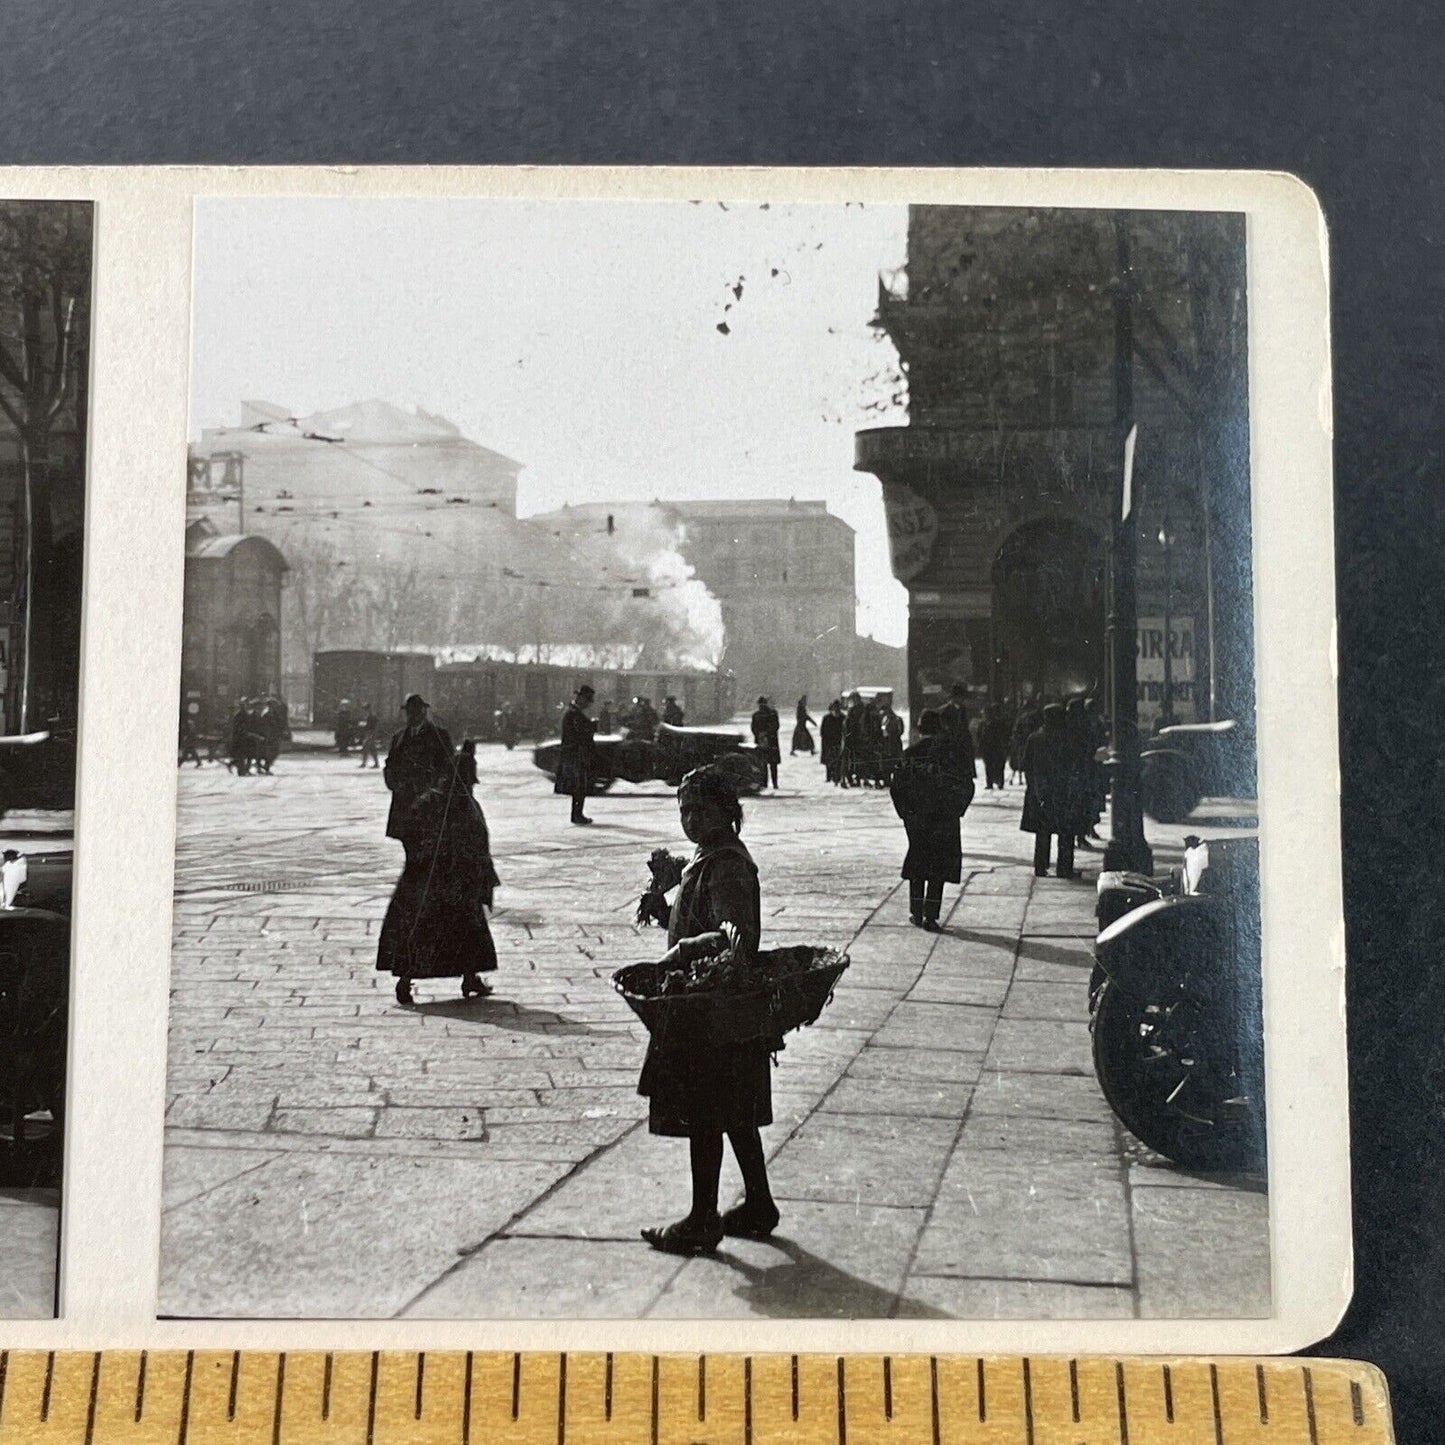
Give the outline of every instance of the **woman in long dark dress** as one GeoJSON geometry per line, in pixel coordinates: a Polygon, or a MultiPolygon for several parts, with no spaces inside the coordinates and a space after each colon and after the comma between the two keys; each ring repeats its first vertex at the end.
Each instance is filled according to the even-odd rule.
{"type": "Polygon", "coordinates": [[[911,923],[928,931],[938,931],[944,883],[960,883],[962,868],[960,822],[974,794],[974,779],[956,772],[957,746],[938,710],[925,709],[918,719],[919,741],[905,751],[890,788],[895,808],[904,824],[909,845],[901,873],[909,882],[911,923]]]}
{"type": "Polygon", "coordinates": [[[488,827],[473,791],[477,781],[474,742],[465,741],[447,777],[421,795],[412,806],[413,845],[385,915],[379,941],[377,969],[397,976],[396,997],[403,1005],[413,1001],[412,984],[415,979],[460,978],[463,997],[486,995],[492,991],[479,975],[497,969],[497,956],[487,917],[499,881],[491,858],[488,827]]]}
{"type": "MultiPolygon", "coordinates": [[[[643,1238],[658,1251],[686,1255],[711,1252],[725,1235],[763,1239],[775,1229],[780,1218],[769,1184],[759,1128],[772,1123],[770,1056],[781,1047],[781,1039],[702,1049],[694,1037],[651,1039],[638,1088],[649,1100],[649,1130],[656,1135],[689,1138],[693,1205],[685,1218],[664,1227],[642,1230],[643,1238]],[[718,1196],[724,1136],[730,1143],[746,1185],[744,1202],[719,1215],[718,1196]]],[[[678,794],[682,828],[697,849],[685,870],[667,922],[669,949],[662,966],[682,966],[732,945],[740,958],[756,958],[760,935],[760,898],[757,868],[741,839],[742,811],[732,780],[715,767],[702,767],[684,776],[678,794]]]]}
{"type": "Polygon", "coordinates": [[[790,748],[790,756],[800,752],[811,755],[815,750],[814,743],[810,728],[817,725],[809,715],[806,695],[802,695],[796,704],[795,719],[795,726],[792,736],[790,748]]]}

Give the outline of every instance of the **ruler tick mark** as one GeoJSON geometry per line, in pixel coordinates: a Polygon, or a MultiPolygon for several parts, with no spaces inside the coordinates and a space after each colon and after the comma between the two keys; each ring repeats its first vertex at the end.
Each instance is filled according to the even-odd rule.
{"type": "Polygon", "coordinates": [[[380,1351],[372,1351],[371,1363],[366,1440],[368,1445],[373,1445],[375,1433],[376,1410],[378,1393],[380,1357],[380,1351]]]}
{"type": "Polygon", "coordinates": [[[142,1420],[148,1363],[148,1351],[142,1350],[140,1354],[137,1377],[137,1384],[134,1409],[134,1420],[137,1424],[142,1420]]]}
{"type": "Polygon", "coordinates": [[[1362,1391],[1358,1381],[1351,1380],[1350,1385],[1351,1402],[1353,1423],[1358,1427],[1364,1426],[1364,1417],[1362,1391]]]}
{"type": "Polygon", "coordinates": [[[9,1358],[9,1350],[0,1351],[0,1422],[3,1422],[3,1414],[6,1384],[8,1374],[9,1358]]]}
{"type": "Polygon", "coordinates": [[[1305,1367],[1302,1372],[1309,1440],[1311,1445],[1318,1445],[1318,1438],[1313,1389],[1312,1374],[1309,1367],[1305,1367]]]}
{"type": "Polygon", "coordinates": [[[976,1363],[977,1399],[978,1418],[980,1422],[986,1421],[987,1417],[986,1389],[984,1360],[980,1356],[976,1363]]]}
{"type": "Polygon", "coordinates": [[[465,1365],[463,1399],[462,1434],[463,1445],[470,1445],[473,1376],[474,1360],[473,1352],[469,1350],[465,1356],[465,1365]]]}
{"type": "Polygon", "coordinates": [[[1025,1436],[1027,1445],[1034,1445],[1034,1423],[1031,1369],[1029,1358],[1025,1356],[1022,1361],[1022,1378],[1025,1421],[1025,1436]]]}
{"type": "Polygon", "coordinates": [[[178,1437],[178,1445],[187,1445],[194,1365],[194,1351],[187,1351],[178,1437]]]}
{"type": "Polygon", "coordinates": [[[885,1419],[892,1421],[893,1415],[891,1356],[885,1355],[882,1362],[883,1374],[884,1409],[885,1419]]]}
{"type": "Polygon", "coordinates": [[[321,1412],[323,1421],[329,1420],[330,1411],[334,1360],[333,1353],[328,1351],[325,1356],[324,1364],[321,1412]]]}
{"type": "Polygon", "coordinates": [[[1120,1445],[1128,1445],[1129,1439],[1126,1391],[1124,1371],[1122,1363],[1116,1362],[1115,1366],[1119,1437],[1120,1445]]]}
{"type": "Polygon", "coordinates": [[[1175,1418],[1172,1385],[1172,1373],[1170,1365],[1166,1364],[1162,1366],[1163,1391],[1166,1421],[1172,1424],[1175,1418]]]}
{"type": "Polygon", "coordinates": [[[604,1393],[604,1412],[605,1420],[611,1422],[613,1409],[614,1362],[614,1352],[608,1351],[605,1358],[604,1393]]]}
{"type": "Polygon", "coordinates": [[[279,1445],[282,1425],[286,1364],[287,1359],[286,1352],[282,1351],[278,1356],[274,1411],[273,1416],[272,1445],[279,1445]]]}
{"type": "Polygon", "coordinates": [[[846,1403],[845,1357],[839,1356],[837,1360],[837,1431],[838,1445],[846,1445],[847,1436],[846,1403]]]}
{"type": "Polygon", "coordinates": [[[800,1394],[799,1389],[799,1358],[795,1353],[791,1358],[791,1410],[792,1420],[796,1422],[799,1417],[800,1394]]]}
{"type": "Polygon", "coordinates": [[[1211,1392],[1215,1445],[1223,1445],[1223,1430],[1217,1366],[1211,1363],[1209,1369],[1211,1392]]]}
{"type": "Polygon", "coordinates": [[[236,1415],[240,1362],[240,1350],[234,1350],[232,1356],[227,1413],[227,1421],[234,1421],[236,1415]]]}
{"type": "Polygon", "coordinates": [[[1255,1369],[1258,1404],[1260,1423],[1268,1425],[1269,1420],[1268,1399],[1266,1377],[1262,1364],[1256,1364],[1255,1369]]]}
{"type": "Polygon", "coordinates": [[[568,1356],[564,1351],[560,1356],[559,1369],[557,1434],[557,1445],[565,1445],[566,1427],[567,1372],[568,1356]]]}
{"type": "Polygon", "coordinates": [[[53,1383],[55,1354],[53,1350],[48,1353],[45,1379],[40,1412],[40,1419],[42,1423],[48,1421],[53,1383]]]}
{"type": "Polygon", "coordinates": [[[705,1354],[700,1354],[698,1360],[697,1418],[700,1423],[706,1419],[706,1368],[707,1358],[705,1354]]]}
{"type": "Polygon", "coordinates": [[[414,1420],[420,1420],[423,1412],[426,1357],[425,1350],[418,1353],[416,1367],[414,1410],[414,1420]]]}
{"type": "Polygon", "coordinates": [[[102,1356],[100,1352],[95,1351],[93,1358],[85,1435],[85,1445],[92,1445],[94,1437],[102,1356]]]}
{"type": "Polygon", "coordinates": [[[753,1394],[752,1357],[747,1355],[744,1360],[744,1431],[745,1445],[752,1445],[753,1394]]]}
{"type": "Polygon", "coordinates": [[[1080,1423],[1080,1402],[1077,1359],[1070,1359],[1069,1366],[1072,1419],[1073,1423],[1080,1423]]]}
{"type": "Polygon", "coordinates": [[[511,1416],[514,1422],[519,1418],[521,1383],[521,1369],[522,1365],[520,1352],[514,1352],[513,1357],[511,1411],[511,1416]]]}
{"type": "Polygon", "coordinates": [[[938,1369],[937,1356],[930,1356],[931,1430],[932,1445],[940,1445],[941,1433],[938,1369]]]}
{"type": "Polygon", "coordinates": [[[659,1417],[660,1387],[659,1370],[659,1357],[654,1354],[651,1358],[651,1439],[652,1445],[658,1445],[660,1424],[659,1417]]]}

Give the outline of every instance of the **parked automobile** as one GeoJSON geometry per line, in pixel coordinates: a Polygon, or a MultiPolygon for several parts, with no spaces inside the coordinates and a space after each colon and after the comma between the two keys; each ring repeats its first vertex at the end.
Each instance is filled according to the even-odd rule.
{"type": "Polygon", "coordinates": [[[1094,1067],[1103,1093],[1121,1122],[1145,1145],[1182,1166],[1204,1170],[1265,1171],[1265,1129],[1258,853],[1255,838],[1201,840],[1189,837],[1183,866],[1159,877],[1107,872],[1099,879],[1099,920],[1090,1002],[1094,1067]]]}
{"type": "MultiPolygon", "coordinates": [[[[593,791],[603,792],[619,779],[635,783],[660,780],[675,787],[687,772],[706,763],[716,763],[731,775],[741,794],[759,793],[766,781],[766,767],[755,748],[739,730],[659,724],[654,741],[614,734],[600,735],[594,739],[593,791]]],[[[561,746],[559,739],[538,744],[533,753],[535,765],[551,777],[556,775],[561,746]]]]}
{"type": "Polygon", "coordinates": [[[1141,779],[1144,810],[1152,817],[1165,824],[1182,823],[1206,796],[1253,799],[1256,791],[1253,735],[1235,720],[1182,724],[1163,727],[1141,749],[1141,779]]]}

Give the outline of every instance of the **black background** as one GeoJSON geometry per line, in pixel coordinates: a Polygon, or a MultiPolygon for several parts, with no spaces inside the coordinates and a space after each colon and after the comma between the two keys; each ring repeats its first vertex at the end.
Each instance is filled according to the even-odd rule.
{"type": "Polygon", "coordinates": [[[307,6],[219,0],[119,4],[10,0],[0,18],[0,163],[251,162],[653,163],[1253,167],[1293,171],[1317,191],[1331,228],[1344,833],[1354,1137],[1357,1296],[1340,1332],[1320,1350],[1372,1359],[1389,1372],[1402,1442],[1444,1436],[1441,1130],[1445,1092],[1441,974],[1435,958],[1441,889],[1440,689],[1441,337],[1445,280],[1444,25],[1432,4],[1131,2],[793,1],[765,8],[718,0],[523,0],[307,6]]]}

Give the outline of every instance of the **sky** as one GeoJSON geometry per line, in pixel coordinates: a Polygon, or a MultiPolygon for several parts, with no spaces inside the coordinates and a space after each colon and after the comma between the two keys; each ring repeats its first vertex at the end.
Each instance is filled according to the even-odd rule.
{"type": "Polygon", "coordinates": [[[906,252],[906,207],[788,206],[712,202],[286,199],[205,199],[197,203],[191,430],[237,423],[242,399],[271,400],[300,415],[374,397],[443,414],[471,438],[520,462],[519,513],[590,500],[719,497],[819,498],[857,530],[858,631],[898,645],[906,637],[906,592],[891,576],[879,483],[852,468],[854,432],[863,427],[906,424],[892,345],[870,329],[879,273],[902,266],[906,252]]]}

